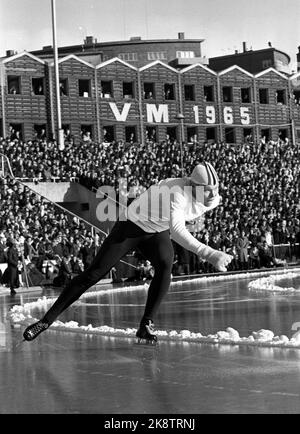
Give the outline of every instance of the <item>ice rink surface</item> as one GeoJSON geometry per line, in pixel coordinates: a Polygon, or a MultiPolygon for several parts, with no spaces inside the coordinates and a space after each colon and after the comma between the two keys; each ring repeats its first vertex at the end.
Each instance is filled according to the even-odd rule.
{"type": "MultiPolygon", "coordinates": [[[[62,331],[47,330],[34,341],[21,343],[23,327],[13,326],[7,318],[7,313],[13,305],[31,302],[44,295],[54,297],[58,294],[52,290],[42,292],[24,292],[12,298],[9,294],[0,295],[0,414],[170,414],[265,413],[300,413],[300,349],[194,343],[170,341],[162,341],[156,346],[138,345],[133,338],[121,338],[62,331]]],[[[241,336],[249,336],[251,332],[266,329],[291,337],[293,323],[300,321],[300,294],[278,294],[248,291],[248,283],[254,277],[240,278],[235,277],[231,280],[206,282],[175,283],[163,303],[155,322],[157,329],[174,330],[186,329],[206,335],[231,327],[239,331],[241,336]]],[[[146,290],[110,293],[79,300],[58,318],[63,321],[75,320],[80,324],[107,325],[114,327],[137,327],[142,313],[146,295],[146,290]]],[[[39,317],[43,312],[33,312],[33,317],[39,317]]]]}

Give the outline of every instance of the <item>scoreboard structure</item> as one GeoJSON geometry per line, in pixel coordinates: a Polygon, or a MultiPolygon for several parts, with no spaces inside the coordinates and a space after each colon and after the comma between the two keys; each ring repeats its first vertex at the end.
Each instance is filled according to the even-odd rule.
{"type": "MultiPolygon", "coordinates": [[[[96,65],[91,64],[73,54],[59,59],[59,75],[62,124],[66,136],[72,136],[77,143],[84,135],[100,142],[118,140],[143,143],[148,139],[160,142],[167,139],[187,142],[203,143],[213,141],[222,141],[230,143],[241,143],[247,139],[258,140],[263,136],[267,140],[288,139],[294,142],[300,140],[300,73],[289,76],[270,68],[253,75],[235,64],[218,74],[202,64],[194,64],[183,69],[178,70],[159,60],[137,68],[118,58],[114,58],[96,65]]],[[[54,64],[26,52],[2,59],[0,63],[1,84],[0,91],[1,104],[0,109],[1,128],[0,135],[5,138],[12,132],[24,140],[31,140],[35,137],[57,138],[57,116],[55,100],[55,85],[54,64]]]]}

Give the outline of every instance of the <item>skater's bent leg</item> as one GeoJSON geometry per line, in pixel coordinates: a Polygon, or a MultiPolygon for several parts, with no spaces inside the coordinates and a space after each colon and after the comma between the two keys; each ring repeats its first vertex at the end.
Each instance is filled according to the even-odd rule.
{"type": "Polygon", "coordinates": [[[138,246],[142,252],[151,262],[155,270],[154,276],[149,287],[147,299],[144,313],[143,320],[152,320],[156,314],[161,303],[169,288],[171,280],[171,274],[174,256],[173,247],[168,230],[157,234],[143,245],[138,246]]]}
{"type": "Polygon", "coordinates": [[[135,247],[138,242],[138,238],[126,238],[126,223],[121,222],[124,224],[117,223],[109,236],[105,240],[100,249],[97,255],[89,268],[79,275],[72,279],[53,305],[44,316],[43,321],[51,325],[59,315],[75,301],[89,288],[94,285],[109,272],[112,267],[131,249],[135,247]]]}

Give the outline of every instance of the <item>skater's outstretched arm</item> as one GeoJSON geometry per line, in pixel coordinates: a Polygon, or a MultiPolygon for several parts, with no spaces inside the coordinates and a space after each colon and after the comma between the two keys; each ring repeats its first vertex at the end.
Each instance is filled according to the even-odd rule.
{"type": "Polygon", "coordinates": [[[181,194],[179,193],[174,195],[174,199],[171,205],[170,220],[170,231],[172,239],[186,249],[193,252],[202,259],[207,261],[213,265],[218,271],[227,271],[227,267],[233,259],[233,257],[221,251],[216,250],[207,245],[202,243],[191,234],[186,227],[185,220],[185,214],[184,210],[187,205],[187,199],[181,194]]]}

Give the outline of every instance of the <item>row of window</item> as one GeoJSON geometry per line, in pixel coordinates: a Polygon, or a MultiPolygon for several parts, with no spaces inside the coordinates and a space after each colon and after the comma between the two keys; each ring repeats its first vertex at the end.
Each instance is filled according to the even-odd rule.
{"type": "MultiPolygon", "coordinates": [[[[80,126],[81,138],[83,141],[87,141],[95,139],[94,134],[94,126],[85,124],[80,126]]],[[[116,140],[116,130],[114,125],[103,126],[102,133],[103,141],[110,142],[116,140]]],[[[124,130],[126,142],[136,142],[138,139],[137,134],[138,126],[125,126],[124,130]]],[[[22,139],[23,133],[23,124],[10,124],[9,130],[12,139],[22,139]]],[[[154,126],[147,126],[145,129],[145,135],[147,139],[155,141],[162,140],[161,133],[158,138],[158,128],[154,126]]],[[[226,127],[224,130],[226,143],[236,143],[237,139],[236,135],[237,131],[234,127],[226,127]]],[[[186,138],[189,143],[197,142],[199,138],[197,127],[186,127],[186,138]]],[[[178,126],[166,127],[166,135],[165,139],[174,140],[180,140],[179,134],[180,134],[178,126]]],[[[35,133],[35,138],[40,139],[45,139],[47,129],[46,124],[38,124],[33,126],[35,133]]],[[[205,139],[208,141],[214,141],[218,140],[217,127],[205,127],[205,139]]],[[[246,127],[248,128],[242,128],[243,139],[245,140],[253,138],[253,128],[246,127]]],[[[267,141],[271,139],[271,128],[262,128],[260,131],[261,137],[267,141]]],[[[70,125],[65,124],[61,126],[63,127],[65,139],[69,139],[72,137],[71,132],[70,125]]],[[[284,141],[288,136],[288,129],[279,129],[278,136],[284,141]]]]}
{"type": "MultiPolygon", "coordinates": [[[[7,76],[8,86],[8,94],[21,94],[21,76],[7,76]]],[[[78,79],[78,95],[81,97],[91,97],[91,80],[87,79],[78,79]]],[[[156,99],[156,83],[152,82],[144,82],[143,87],[143,95],[144,99],[156,99]]],[[[113,98],[113,82],[102,80],[101,85],[100,94],[101,98],[113,98]]],[[[44,78],[32,78],[32,95],[44,95],[44,78]]],[[[164,100],[176,100],[175,83],[164,83],[163,86],[164,100]]],[[[123,89],[123,99],[131,99],[135,97],[135,87],[134,82],[129,82],[125,81],[122,83],[123,89]]],[[[195,90],[195,85],[187,83],[184,87],[184,97],[186,101],[196,101],[195,90]]],[[[216,100],[215,95],[215,87],[211,85],[209,86],[203,86],[204,101],[209,102],[213,102],[216,100]]],[[[251,87],[242,87],[240,90],[240,98],[242,103],[252,103],[252,96],[251,87]]],[[[222,100],[226,103],[233,102],[233,86],[222,86],[222,100]]],[[[269,104],[269,88],[259,88],[259,104],[269,104]]],[[[287,104],[287,94],[285,89],[277,89],[275,95],[277,104],[287,104]]],[[[69,96],[69,90],[68,79],[60,79],[60,95],[69,96]]],[[[294,91],[294,96],[296,99],[300,98],[300,91],[294,91]]]]}
{"type": "MultiPolygon", "coordinates": [[[[147,52],[147,60],[151,61],[160,60],[166,60],[168,59],[168,55],[166,51],[162,51],[160,52],[147,52]]],[[[130,52],[128,53],[120,53],[118,56],[121,60],[129,62],[132,61],[138,61],[138,53],[130,52]]],[[[196,54],[192,51],[176,51],[176,58],[194,58],[196,54]]]]}
{"type": "MultiPolygon", "coordinates": [[[[103,140],[109,142],[116,140],[115,127],[116,126],[110,125],[103,127],[103,140]]],[[[163,140],[160,133],[160,137],[158,137],[158,131],[157,127],[151,126],[147,126],[145,129],[145,135],[147,139],[157,142],[159,140],[163,140]]],[[[224,129],[225,139],[227,143],[237,143],[237,132],[235,127],[227,127],[224,129]]],[[[199,140],[198,131],[198,127],[186,127],[186,134],[188,143],[196,142],[199,140]]],[[[180,136],[179,127],[171,126],[166,128],[166,139],[172,140],[180,140],[180,136]]],[[[125,126],[125,138],[126,142],[134,141],[138,140],[136,135],[137,127],[133,126],[125,126]]],[[[214,141],[218,140],[217,127],[205,127],[205,141],[214,141]]],[[[86,138],[92,139],[93,135],[93,129],[92,125],[84,125],[81,129],[81,135],[83,140],[86,138]]],[[[254,132],[253,128],[242,128],[243,140],[252,140],[254,132]]],[[[262,128],[260,131],[261,137],[268,141],[272,138],[272,132],[270,128],[262,128]]],[[[278,135],[283,141],[289,136],[288,128],[278,129],[278,135]]]]}

